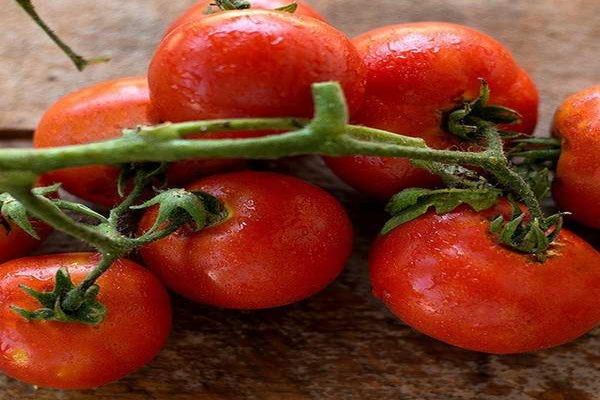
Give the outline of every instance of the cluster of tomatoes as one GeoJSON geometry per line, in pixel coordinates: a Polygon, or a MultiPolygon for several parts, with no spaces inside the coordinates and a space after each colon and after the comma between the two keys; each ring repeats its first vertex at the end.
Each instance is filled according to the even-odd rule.
{"type": "MultiPolygon", "coordinates": [[[[339,81],[347,98],[353,123],[424,138],[434,148],[462,147],[462,143],[444,130],[444,112],[478,96],[481,77],[488,82],[492,95],[490,102],[517,110],[523,119],[510,129],[531,135],[537,122],[538,94],[533,82],[504,46],[485,34],[463,26],[445,23],[410,23],[376,29],[350,40],[302,1],[294,13],[274,9],[286,5],[284,0],[253,0],[251,10],[206,12],[210,1],[201,1],[169,27],[149,66],[148,76],[114,79],[68,94],[49,108],[36,130],[34,144],[39,148],[95,142],[120,137],[122,129],[165,122],[242,117],[312,117],[311,83],[339,81]]],[[[40,291],[51,290],[57,269],[66,266],[76,283],[98,263],[98,254],[58,254],[15,259],[31,250],[38,242],[14,226],[0,232],[0,259],[9,261],[0,266],[0,370],[20,380],[45,387],[89,389],[118,379],[150,361],[164,345],[171,327],[170,301],[163,285],[194,301],[219,307],[245,309],[276,307],[303,300],[324,288],[338,276],[351,252],[353,237],[351,221],[336,199],[319,188],[286,175],[245,170],[243,160],[200,159],[171,163],[167,171],[168,184],[208,193],[223,202],[229,216],[222,222],[197,232],[184,227],[170,236],[140,249],[145,267],[122,259],[100,278],[100,300],[108,309],[105,321],[94,326],[46,321],[29,322],[10,310],[10,305],[36,309],[35,300],[18,288],[21,284],[40,291]]],[[[506,211],[504,202],[481,214],[463,206],[444,216],[429,213],[376,239],[370,262],[373,291],[401,319],[422,332],[463,348],[496,353],[531,351],[557,345],[576,338],[600,322],[600,253],[565,229],[544,264],[500,246],[488,232],[489,216],[506,211]]],[[[556,200],[582,222],[600,228],[600,171],[594,157],[600,155],[600,86],[570,98],[557,113],[555,127],[564,143],[557,173],[556,200]]],[[[325,159],[327,165],[342,179],[360,191],[382,200],[405,188],[439,186],[438,178],[404,159],[358,156],[325,159]]],[[[119,202],[116,183],[120,170],[112,166],[89,166],[52,171],[45,177],[85,200],[110,208],[119,202]]],[[[147,231],[155,221],[157,210],[151,209],[140,218],[139,232],[147,231]]],[[[240,132],[208,136],[212,138],[257,136],[267,132],[240,132]]]]}

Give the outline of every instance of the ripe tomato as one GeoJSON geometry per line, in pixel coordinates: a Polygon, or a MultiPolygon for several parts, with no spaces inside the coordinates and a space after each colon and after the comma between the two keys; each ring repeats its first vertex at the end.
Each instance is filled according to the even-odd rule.
{"type": "MultiPolygon", "coordinates": [[[[166,29],[166,35],[179,26],[204,18],[213,14],[207,13],[211,4],[214,3],[214,0],[200,0],[189,8],[166,29]]],[[[291,4],[291,2],[287,0],[251,0],[251,9],[260,9],[273,10],[291,4]]],[[[294,15],[312,17],[323,21],[326,19],[304,1],[294,1],[299,6],[294,13],[294,15]]]]}
{"type": "Polygon", "coordinates": [[[118,260],[98,282],[101,288],[98,298],[107,308],[106,319],[97,326],[49,321],[28,321],[10,309],[11,304],[30,310],[41,307],[38,302],[24,292],[18,285],[26,285],[36,290],[53,290],[55,274],[60,267],[67,267],[74,283],[80,282],[97,262],[100,256],[89,253],[67,253],[25,258],[11,261],[0,266],[0,371],[19,380],[39,386],[66,389],[79,389],[94,388],[119,379],[151,361],[164,345],[171,329],[171,311],[169,297],[161,283],[151,274],[139,265],[127,260],[118,260]]]}
{"type": "Polygon", "coordinates": [[[343,33],[319,20],[295,16],[284,12],[260,10],[246,10],[219,13],[178,27],[162,41],[151,63],[148,76],[152,101],[161,119],[174,122],[201,119],[244,117],[274,117],[283,116],[310,117],[313,113],[311,83],[334,80],[340,82],[349,101],[350,110],[356,111],[362,102],[365,76],[363,63],[351,42],[343,33]]]}
{"type": "Polygon", "coordinates": [[[492,353],[518,353],[548,348],[573,340],[596,326],[600,321],[600,253],[576,235],[566,230],[562,231],[546,262],[540,263],[526,255],[514,252],[498,244],[489,232],[489,219],[503,211],[498,207],[482,213],[463,207],[440,217],[433,212],[401,226],[377,240],[370,258],[371,278],[374,292],[399,318],[412,327],[439,340],[467,349],[492,353]]]}
{"type": "MultiPolygon", "coordinates": [[[[129,77],[104,82],[67,94],[48,109],[40,121],[34,136],[34,146],[40,148],[81,144],[119,138],[123,129],[160,122],[155,115],[150,104],[147,81],[145,77],[129,77]]],[[[46,177],[50,181],[61,182],[66,190],[83,199],[105,206],[111,206],[119,202],[120,198],[116,188],[116,182],[120,172],[116,166],[91,166],[62,169],[48,173],[46,177]]],[[[220,170],[239,166],[242,161],[230,160],[196,160],[180,164],[174,163],[168,177],[175,182],[188,182],[203,174],[207,174],[220,170]]]]}
{"type": "Polygon", "coordinates": [[[52,229],[48,226],[33,220],[32,225],[36,231],[41,240],[36,239],[17,226],[11,223],[8,224],[9,229],[3,224],[5,223],[0,224],[0,262],[2,262],[26,255],[37,248],[41,244],[42,240],[46,238],[52,229]]]}
{"type": "MultiPolygon", "coordinates": [[[[488,81],[491,91],[491,104],[502,105],[516,110],[522,114],[522,123],[509,128],[526,133],[532,133],[537,122],[538,93],[534,84],[525,71],[519,67],[508,50],[492,38],[468,27],[448,23],[424,22],[397,25],[380,28],[357,37],[354,42],[367,67],[367,83],[364,104],[360,112],[352,117],[355,123],[411,136],[422,137],[433,148],[448,148],[460,142],[442,129],[444,112],[451,110],[464,101],[476,98],[479,92],[480,77],[488,81]]],[[[361,192],[380,198],[385,199],[407,187],[428,187],[439,183],[439,178],[413,167],[407,159],[355,156],[327,159],[328,166],[342,179],[361,192]]]]}
{"type": "MultiPolygon", "coordinates": [[[[343,208],[332,196],[320,189],[293,177],[272,173],[247,171],[213,176],[195,182],[188,189],[209,193],[222,201],[230,216],[220,223],[196,233],[185,228],[166,238],[142,248],[141,253],[145,263],[173,290],[195,301],[226,308],[255,309],[282,306],[311,296],[332,282],[341,271],[350,253],[352,244],[352,231],[351,224],[343,208]]],[[[157,212],[153,208],[141,219],[140,232],[147,230],[153,223],[157,212]]]]}
{"type": "Polygon", "coordinates": [[[600,153],[600,85],[596,85],[572,95],[560,106],[555,115],[553,132],[555,136],[562,139],[562,149],[556,172],[556,177],[553,189],[554,198],[562,209],[573,213],[572,217],[580,223],[595,228],[600,228],[600,173],[600,165],[597,158],[600,153]]]}

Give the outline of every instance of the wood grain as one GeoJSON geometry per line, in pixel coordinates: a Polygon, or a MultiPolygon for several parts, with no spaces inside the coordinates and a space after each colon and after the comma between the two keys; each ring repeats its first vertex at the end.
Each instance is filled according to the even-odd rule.
{"type": "MultiPolygon", "coordinates": [[[[379,205],[368,201],[337,181],[315,156],[264,164],[259,167],[292,172],[333,192],[347,205],[358,234],[354,255],[340,279],[322,293],[297,305],[268,311],[239,312],[211,309],[175,297],[175,328],[169,344],[152,364],[119,382],[94,391],[74,392],[39,390],[0,376],[0,400],[97,399],[101,400],[184,399],[221,400],[225,399],[322,400],[427,400],[490,399],[585,400],[600,399],[600,330],[596,330],[576,342],[548,351],[517,356],[493,356],[463,351],[432,340],[404,326],[371,297],[366,262],[369,246],[384,218],[379,205]]],[[[53,26],[77,49],[86,55],[111,54],[112,63],[93,67],[83,73],[75,73],[68,62],[11,1],[3,3],[0,13],[3,27],[0,33],[0,129],[12,138],[0,146],[29,146],[22,138],[34,125],[45,107],[61,95],[77,87],[110,77],[143,74],[153,47],[171,18],[192,1],[164,0],[106,0],[99,2],[80,0],[39,2],[39,9],[53,26]]],[[[424,1],[383,0],[314,0],[315,6],[329,17],[333,23],[352,35],[380,25],[407,21],[440,20],[464,23],[484,30],[506,43],[525,67],[533,73],[543,97],[541,132],[546,131],[553,108],[569,93],[598,82],[600,66],[600,29],[597,0],[511,1],[428,0],[424,1]]],[[[39,252],[55,252],[81,249],[80,245],[56,233],[39,252]]],[[[598,244],[597,235],[581,229],[581,233],[598,244]]]]}

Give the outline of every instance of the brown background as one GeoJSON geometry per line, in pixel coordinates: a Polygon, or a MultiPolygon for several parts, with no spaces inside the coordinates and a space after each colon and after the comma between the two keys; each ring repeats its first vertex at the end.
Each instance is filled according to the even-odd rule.
{"type": "MultiPolygon", "coordinates": [[[[335,192],[347,204],[358,231],[357,249],[344,275],[326,291],[298,305],[275,310],[250,313],[214,310],[175,299],[176,326],[169,345],[152,364],[124,380],[93,392],[75,393],[39,390],[0,376],[0,400],[21,399],[390,399],[506,399],[579,400],[600,399],[600,334],[598,330],[574,343],[553,350],[521,356],[500,357],[462,351],[431,340],[403,326],[370,297],[366,269],[368,245],[383,217],[378,206],[367,202],[324,171],[318,160],[307,158],[294,163],[294,172],[335,192]]],[[[143,74],[158,38],[171,19],[189,4],[190,0],[69,0],[37,1],[41,13],[74,48],[86,55],[112,55],[113,61],[79,73],[11,1],[4,0],[0,9],[0,130],[6,134],[31,131],[44,109],[59,96],[75,88],[111,77],[143,74]]],[[[600,6],[597,0],[514,1],[508,0],[489,1],[315,0],[311,3],[350,36],[381,25],[408,21],[441,20],[468,24],[501,39],[534,77],[542,93],[542,119],[538,133],[546,133],[554,107],[568,94],[600,81],[600,6]]],[[[63,237],[56,234],[43,251],[57,251],[74,246],[63,237]]],[[[293,167],[288,160],[272,166],[286,171],[293,167]]],[[[5,145],[28,145],[26,140],[1,142],[5,145]]]]}

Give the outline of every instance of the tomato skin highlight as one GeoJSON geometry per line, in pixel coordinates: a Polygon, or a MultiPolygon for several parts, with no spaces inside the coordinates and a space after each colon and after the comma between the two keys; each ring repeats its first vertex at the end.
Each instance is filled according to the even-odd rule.
{"type": "MultiPolygon", "coordinates": [[[[352,117],[353,123],[386,130],[409,136],[422,137],[430,147],[442,149],[461,145],[459,140],[442,129],[444,112],[452,110],[466,100],[471,100],[478,97],[481,77],[487,81],[491,90],[490,104],[502,105],[517,110],[522,116],[522,123],[506,128],[529,134],[533,132],[537,121],[538,93],[534,83],[524,70],[518,66],[508,50],[491,37],[468,27],[443,22],[423,22],[387,26],[362,34],[353,40],[367,67],[367,82],[364,102],[361,110],[352,117]]],[[[380,199],[386,199],[403,189],[416,186],[430,187],[440,183],[439,178],[412,166],[407,159],[355,156],[351,157],[326,158],[327,165],[341,178],[359,191],[380,199]]]]}
{"type": "Polygon", "coordinates": [[[370,271],[374,294],[384,302],[396,316],[415,329],[444,342],[470,350],[500,354],[528,352],[556,346],[575,339],[595,327],[600,321],[600,253],[576,235],[563,229],[549,259],[541,264],[525,255],[513,252],[496,243],[489,232],[489,218],[499,214],[498,209],[479,213],[465,207],[461,208],[442,217],[432,213],[398,227],[387,235],[378,238],[370,257],[370,271]]]}
{"type": "Polygon", "coordinates": [[[581,91],[569,97],[558,109],[554,118],[553,135],[562,140],[561,154],[558,162],[553,189],[553,196],[562,210],[572,212],[572,218],[582,224],[593,228],[600,229],[600,165],[597,158],[600,153],[600,84],[581,91]]]}
{"type": "MultiPolygon", "coordinates": [[[[181,229],[171,236],[142,248],[141,253],[145,263],[174,291],[194,301],[225,308],[246,309],[257,309],[281,306],[299,301],[321,291],[339,275],[351,252],[353,234],[351,224],[345,211],[338,201],[326,192],[296,178],[274,173],[248,171],[212,176],[195,182],[187,189],[204,191],[220,199],[231,214],[225,221],[196,233],[187,228],[181,229]]],[[[157,209],[152,209],[140,220],[139,233],[147,230],[155,219],[157,209]]]]}
{"type": "Polygon", "coordinates": [[[151,97],[161,119],[174,122],[203,119],[257,117],[311,117],[313,113],[311,84],[324,81],[339,81],[345,92],[352,112],[359,108],[363,98],[365,74],[364,65],[352,43],[344,34],[323,22],[312,18],[295,16],[288,13],[262,10],[246,10],[218,13],[177,28],[161,41],[150,65],[148,75],[151,97]]]}
{"type": "MultiPolygon", "coordinates": [[[[214,0],[200,0],[189,8],[167,28],[165,35],[167,35],[179,26],[202,19],[211,15],[206,13],[207,9],[214,0]]],[[[251,3],[251,9],[258,9],[273,10],[277,8],[289,5],[291,1],[283,0],[253,0],[251,3]]],[[[293,15],[310,17],[325,21],[325,18],[304,1],[294,1],[299,6],[293,14],[293,15]]],[[[220,12],[229,12],[227,11],[217,11],[220,12]]]]}
{"type": "MultiPolygon", "coordinates": [[[[152,125],[160,122],[151,106],[147,81],[146,77],[127,77],[98,83],[65,95],[50,107],[43,116],[35,132],[33,145],[37,148],[63,146],[89,143],[119,138],[123,129],[135,128],[139,125],[152,125]]],[[[103,206],[110,207],[119,203],[121,199],[117,192],[117,181],[120,171],[117,167],[111,166],[96,165],[91,166],[61,169],[44,174],[45,179],[51,182],[61,182],[65,190],[81,198],[103,206]]],[[[203,175],[229,169],[238,168],[245,164],[240,160],[220,160],[196,160],[173,163],[168,171],[168,179],[178,184],[186,183],[203,175]]]]}
{"type": "Polygon", "coordinates": [[[90,253],[66,253],[17,259],[0,265],[0,354],[0,370],[11,377],[38,386],[62,389],[86,389],[98,387],[121,378],[151,361],[164,345],[171,329],[171,309],[169,297],[161,283],[150,273],[139,265],[127,260],[119,260],[98,280],[101,290],[98,298],[108,309],[105,321],[96,326],[48,321],[28,321],[10,310],[10,306],[14,305],[28,309],[39,309],[39,304],[18,287],[23,284],[38,290],[52,290],[56,271],[61,267],[67,267],[74,283],[80,282],[99,260],[99,255],[90,253]]]}

